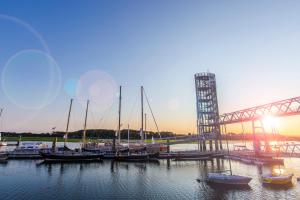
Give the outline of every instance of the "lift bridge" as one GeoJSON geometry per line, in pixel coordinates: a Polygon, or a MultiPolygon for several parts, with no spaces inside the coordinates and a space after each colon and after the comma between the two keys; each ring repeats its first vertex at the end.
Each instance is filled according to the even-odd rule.
{"type": "Polygon", "coordinates": [[[265,131],[262,120],[267,116],[278,117],[283,117],[296,115],[300,115],[300,97],[296,97],[262,105],[219,115],[216,84],[215,74],[211,73],[199,73],[195,75],[196,96],[197,118],[197,126],[198,134],[189,136],[164,138],[165,142],[170,145],[175,144],[193,142],[197,141],[199,150],[202,151],[207,151],[207,143],[209,146],[209,150],[213,152],[213,141],[215,144],[215,151],[222,150],[221,130],[225,130],[222,132],[226,135],[226,125],[237,123],[250,122],[252,123],[253,141],[253,147],[255,154],[259,154],[262,150],[262,146],[268,152],[275,148],[279,148],[281,152],[294,152],[297,148],[300,152],[300,144],[289,144],[285,143],[278,147],[270,145],[268,141],[264,140],[262,145],[261,137],[257,137],[259,133],[265,133],[265,131]]]}
{"type": "MultiPolygon", "coordinates": [[[[219,124],[224,126],[226,131],[226,125],[229,124],[248,122],[252,122],[253,141],[253,145],[255,153],[258,154],[260,153],[262,145],[260,140],[257,136],[257,132],[265,133],[265,131],[262,120],[267,116],[278,117],[283,117],[296,115],[300,115],[300,97],[296,97],[287,99],[275,102],[254,107],[233,112],[220,115],[219,120],[219,124]]],[[[299,148],[299,144],[290,144],[284,143],[286,144],[277,145],[281,153],[284,148],[286,153],[287,153],[289,149],[292,149],[292,153],[299,148]]],[[[275,147],[274,145],[270,146],[268,140],[267,142],[267,138],[264,142],[264,150],[268,152],[271,151],[271,147],[275,147]]]]}
{"type": "MultiPolygon", "coordinates": [[[[266,116],[279,117],[283,117],[296,115],[300,115],[300,96],[275,102],[237,111],[223,114],[219,116],[219,120],[218,125],[224,127],[223,130],[225,130],[226,125],[238,123],[248,122],[252,122],[252,129],[254,136],[253,144],[255,152],[260,152],[262,146],[267,152],[269,148],[270,149],[278,148],[282,154],[289,155],[295,154],[297,149],[300,153],[300,144],[292,143],[286,143],[269,145],[267,141],[263,141],[263,145],[257,136],[256,138],[256,134],[265,132],[262,121],[266,116]]],[[[201,135],[196,134],[196,135],[162,138],[165,140],[168,140],[168,144],[172,145],[198,141],[202,141],[202,145],[204,140],[213,140],[215,137],[204,137],[201,135]]]]}

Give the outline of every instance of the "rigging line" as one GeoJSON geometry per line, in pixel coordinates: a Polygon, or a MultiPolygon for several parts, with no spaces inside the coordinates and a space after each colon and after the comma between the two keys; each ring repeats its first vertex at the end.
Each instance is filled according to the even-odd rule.
{"type": "Polygon", "coordinates": [[[146,98],[147,103],[151,113],[153,119],[158,133],[160,137],[161,140],[161,135],[159,129],[155,118],[151,107],[149,102],[148,97],[145,91],[146,90],[143,90],[146,98]]]}
{"type": "Polygon", "coordinates": [[[102,123],[103,123],[103,119],[104,119],[106,115],[109,116],[112,110],[114,105],[115,105],[116,101],[113,101],[113,104],[107,109],[100,114],[99,115],[99,119],[96,119],[98,115],[97,112],[92,111],[93,115],[96,115],[96,117],[94,116],[95,121],[94,124],[95,122],[94,126],[97,127],[101,127],[102,123]]]}
{"type": "MultiPolygon", "coordinates": [[[[94,110],[90,109],[91,111],[90,110],[93,125],[93,129],[96,129],[97,125],[97,123],[96,114],[94,110]]],[[[90,107],[92,107],[91,105],[90,107]]]]}
{"type": "Polygon", "coordinates": [[[105,126],[103,125],[106,121],[108,117],[109,119],[110,115],[111,117],[112,111],[114,108],[113,106],[116,104],[116,100],[111,107],[106,111],[107,113],[106,117],[107,117],[106,119],[104,115],[100,120],[99,123],[101,126],[105,126]]]}
{"type": "Polygon", "coordinates": [[[134,103],[133,103],[130,111],[128,117],[127,124],[131,124],[128,122],[130,122],[132,117],[133,111],[135,108],[137,104],[137,102],[138,96],[136,96],[134,103]]]}
{"type": "Polygon", "coordinates": [[[92,109],[90,112],[90,117],[91,115],[90,119],[91,117],[94,129],[93,127],[94,130],[96,127],[96,121],[95,123],[96,119],[95,121],[94,111],[92,109]]]}

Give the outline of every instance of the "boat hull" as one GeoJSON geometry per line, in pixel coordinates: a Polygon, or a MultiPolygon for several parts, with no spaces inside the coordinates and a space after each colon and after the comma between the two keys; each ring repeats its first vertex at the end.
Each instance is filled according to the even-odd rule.
{"type": "Polygon", "coordinates": [[[146,155],[140,154],[134,155],[130,154],[132,155],[118,155],[115,157],[115,161],[126,162],[158,162],[160,161],[156,158],[156,154],[144,154],[146,155]]]}
{"type": "Polygon", "coordinates": [[[287,185],[291,183],[292,181],[292,179],[293,175],[291,174],[292,175],[282,176],[262,176],[262,181],[264,184],[277,185],[287,185]]]}
{"type": "Polygon", "coordinates": [[[82,148],[83,151],[97,154],[103,154],[103,159],[114,159],[116,157],[116,153],[112,151],[105,151],[98,149],[82,148]]]}
{"type": "Polygon", "coordinates": [[[235,175],[230,175],[214,173],[209,173],[207,178],[207,182],[210,183],[225,185],[238,186],[248,185],[252,178],[248,177],[241,176],[235,175]]]}
{"type": "Polygon", "coordinates": [[[84,162],[97,161],[101,161],[103,157],[103,154],[84,153],[72,152],[61,152],[57,153],[53,152],[46,152],[48,153],[41,152],[41,156],[43,157],[46,162],[84,162]]]}

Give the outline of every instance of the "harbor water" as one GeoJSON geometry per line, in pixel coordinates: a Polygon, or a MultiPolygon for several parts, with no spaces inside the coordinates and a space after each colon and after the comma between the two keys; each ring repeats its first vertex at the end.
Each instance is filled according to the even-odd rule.
{"type": "MultiPolygon", "coordinates": [[[[58,164],[45,164],[38,160],[10,160],[6,163],[0,164],[0,200],[9,200],[30,199],[34,200],[45,199],[152,199],[262,199],[300,199],[300,183],[297,182],[296,177],[300,177],[300,158],[285,158],[285,166],[261,167],[254,165],[249,165],[236,161],[232,161],[232,166],[234,174],[248,176],[253,178],[248,187],[239,189],[219,187],[209,185],[203,181],[197,182],[197,178],[204,179],[208,172],[228,170],[229,168],[228,160],[224,159],[214,159],[211,161],[184,161],[178,162],[170,160],[161,160],[160,163],[120,163],[107,160],[98,163],[58,164]],[[260,174],[272,171],[282,170],[286,173],[294,173],[293,184],[284,188],[265,186],[260,182],[260,174]]],[[[188,144],[174,147],[174,149],[186,148],[187,149],[193,149],[195,144],[188,144]]]]}

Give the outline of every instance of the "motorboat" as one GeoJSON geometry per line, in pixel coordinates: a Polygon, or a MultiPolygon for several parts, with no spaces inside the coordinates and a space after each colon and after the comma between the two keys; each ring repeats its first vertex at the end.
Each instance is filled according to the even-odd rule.
{"type": "Polygon", "coordinates": [[[261,176],[262,180],[262,181],[264,184],[279,185],[287,185],[291,183],[292,181],[293,174],[289,174],[285,175],[281,174],[265,174],[261,176]]]}
{"type": "Polygon", "coordinates": [[[4,152],[0,152],[0,163],[7,162],[8,156],[7,157],[7,153],[4,152]]]}
{"type": "Polygon", "coordinates": [[[38,159],[42,158],[40,154],[40,151],[43,150],[49,150],[49,149],[47,145],[42,143],[43,142],[22,142],[22,143],[12,151],[8,152],[8,158],[19,159],[38,159]]]}

